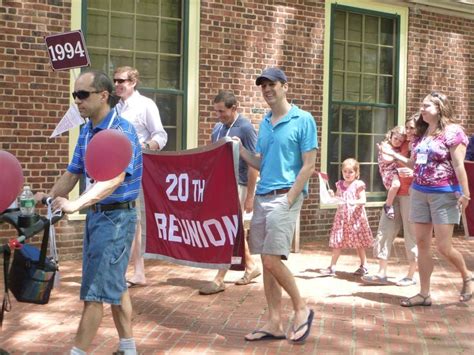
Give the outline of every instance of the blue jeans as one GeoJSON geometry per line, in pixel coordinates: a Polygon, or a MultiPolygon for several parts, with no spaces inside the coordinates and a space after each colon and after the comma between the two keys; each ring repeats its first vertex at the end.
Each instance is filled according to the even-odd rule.
{"type": "Polygon", "coordinates": [[[83,257],[82,280],[80,295],[80,299],[85,301],[102,302],[116,305],[120,304],[122,295],[127,288],[125,276],[130,255],[130,251],[136,226],[137,216],[135,209],[116,209],[118,210],[95,212],[90,210],[87,214],[83,245],[83,257]]]}

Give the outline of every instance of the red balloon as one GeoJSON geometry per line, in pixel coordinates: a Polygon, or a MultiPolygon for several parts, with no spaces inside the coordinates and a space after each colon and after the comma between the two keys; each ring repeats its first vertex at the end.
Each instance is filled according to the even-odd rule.
{"type": "Polygon", "coordinates": [[[85,157],[85,167],[87,172],[90,177],[97,181],[106,181],[114,178],[124,171],[130,162],[132,155],[132,147],[131,143],[125,134],[115,129],[105,129],[94,135],[87,146],[85,157]]]}
{"type": "Polygon", "coordinates": [[[20,164],[14,155],[5,151],[0,151],[0,192],[0,213],[9,207],[17,197],[22,189],[24,181],[22,169],[20,164]]]}

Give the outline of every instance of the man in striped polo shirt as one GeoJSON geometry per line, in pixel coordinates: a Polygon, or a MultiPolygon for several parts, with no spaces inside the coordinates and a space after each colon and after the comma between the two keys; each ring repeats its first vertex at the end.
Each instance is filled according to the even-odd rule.
{"type": "MultiPolygon", "coordinates": [[[[120,337],[119,350],[126,354],[137,354],[133,337],[131,320],[132,314],[132,307],[125,277],[137,218],[135,204],[139,192],[142,173],[142,156],[141,147],[136,133],[131,123],[118,116],[115,110],[111,108],[113,87],[113,83],[105,73],[98,71],[89,71],[81,74],[75,82],[73,96],[82,117],[89,118],[89,122],[82,127],[73,158],[66,171],[55,184],[48,195],[54,198],[52,209],[60,209],[65,213],[72,213],[88,207],[85,228],[83,246],[83,265],[80,298],[84,303],[82,316],[71,354],[84,354],[91,343],[100,325],[103,315],[103,303],[110,304],[115,325],[120,337]],[[116,129],[125,134],[132,144],[132,159],[123,173],[107,181],[95,182],[87,175],[84,162],[87,145],[95,134],[105,129],[116,129]],[[86,177],[87,190],[80,197],[74,200],[67,199],[68,194],[80,180],[81,174],[86,177]]],[[[40,193],[35,197],[39,199],[45,195],[40,193]]]]}

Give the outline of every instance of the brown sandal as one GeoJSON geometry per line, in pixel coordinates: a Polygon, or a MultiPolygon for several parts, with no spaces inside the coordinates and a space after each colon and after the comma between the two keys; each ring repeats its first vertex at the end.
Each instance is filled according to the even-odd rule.
{"type": "Polygon", "coordinates": [[[467,277],[469,278],[464,279],[462,289],[460,295],[460,302],[466,302],[472,299],[473,293],[471,287],[469,287],[471,282],[473,281],[473,278],[471,277],[467,277]],[[466,291],[469,289],[471,291],[466,291]]]}
{"type": "Polygon", "coordinates": [[[429,295],[425,297],[420,294],[418,294],[412,297],[403,299],[400,301],[400,305],[404,307],[425,306],[431,306],[432,304],[431,300],[430,295],[429,295]]]}

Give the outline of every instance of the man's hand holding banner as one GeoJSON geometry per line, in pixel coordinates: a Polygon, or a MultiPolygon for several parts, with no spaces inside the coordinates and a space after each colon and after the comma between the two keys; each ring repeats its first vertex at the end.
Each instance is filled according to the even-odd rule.
{"type": "Polygon", "coordinates": [[[244,233],[237,189],[236,170],[238,163],[238,147],[229,137],[206,147],[180,152],[152,152],[143,155],[143,177],[142,183],[144,199],[144,214],[141,218],[143,234],[145,241],[145,257],[160,259],[191,266],[219,269],[227,269],[232,263],[232,269],[243,270],[244,233]]]}

